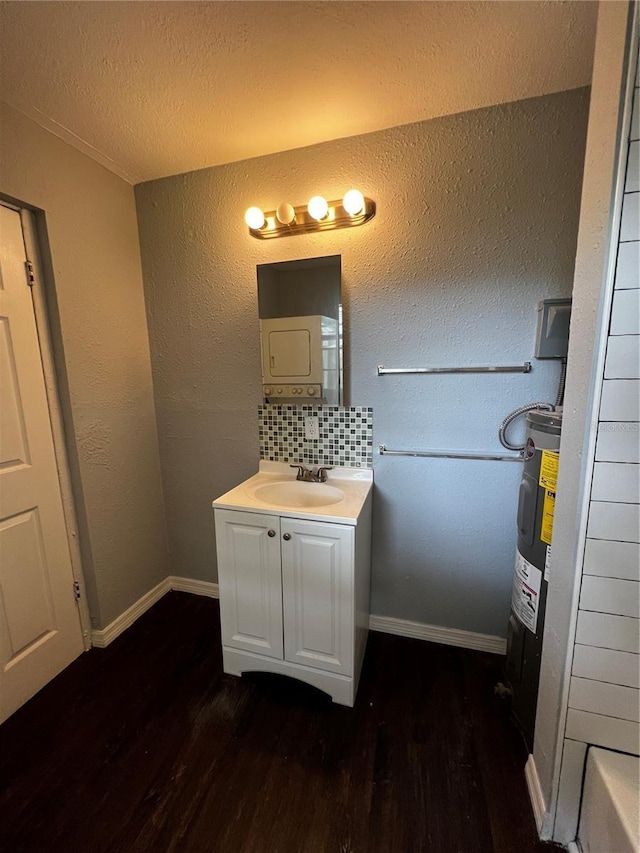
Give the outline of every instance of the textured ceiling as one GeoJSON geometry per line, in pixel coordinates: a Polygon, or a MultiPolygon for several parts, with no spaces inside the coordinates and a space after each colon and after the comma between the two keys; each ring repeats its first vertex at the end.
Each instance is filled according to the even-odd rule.
{"type": "Polygon", "coordinates": [[[593,2],[536,2],[8,2],[0,4],[1,61],[0,98],[132,183],[486,106],[588,85],[590,81],[597,3],[593,2]]]}

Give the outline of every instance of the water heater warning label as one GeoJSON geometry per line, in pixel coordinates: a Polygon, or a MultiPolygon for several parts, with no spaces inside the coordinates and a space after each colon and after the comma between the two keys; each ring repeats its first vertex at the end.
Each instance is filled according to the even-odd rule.
{"type": "Polygon", "coordinates": [[[539,479],[539,484],[542,488],[555,492],[557,487],[557,481],[559,462],[559,453],[554,451],[543,450],[541,454],[541,461],[539,479]]]}
{"type": "Polygon", "coordinates": [[[550,546],[552,542],[555,507],[556,492],[548,489],[545,492],[541,522],[540,537],[541,541],[550,546]]]}
{"type": "Polygon", "coordinates": [[[545,490],[541,523],[540,540],[550,546],[552,539],[559,460],[559,452],[543,450],[541,454],[541,460],[539,478],[539,486],[545,490]]]}
{"type": "Polygon", "coordinates": [[[526,560],[521,554],[517,551],[512,592],[512,610],[521,623],[535,634],[537,623],[542,572],[526,560]]]}

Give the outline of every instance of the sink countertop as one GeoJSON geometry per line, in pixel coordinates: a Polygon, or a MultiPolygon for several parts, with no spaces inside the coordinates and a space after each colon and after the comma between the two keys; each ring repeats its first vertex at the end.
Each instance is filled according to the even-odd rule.
{"type": "MultiPolygon", "coordinates": [[[[296,483],[296,471],[286,463],[260,461],[258,473],[213,501],[213,508],[234,509],[327,522],[355,525],[373,484],[373,470],[366,468],[337,467],[327,472],[327,484],[340,488],[344,493],[344,498],[336,503],[309,508],[286,505],[279,506],[261,500],[255,496],[255,490],[263,485],[288,481],[296,483]]],[[[308,483],[307,486],[311,489],[318,484],[308,483]]]]}

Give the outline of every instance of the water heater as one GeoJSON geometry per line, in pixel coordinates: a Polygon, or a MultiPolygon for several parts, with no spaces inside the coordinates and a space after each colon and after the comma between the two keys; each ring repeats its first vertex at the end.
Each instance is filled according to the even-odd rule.
{"type": "Polygon", "coordinates": [[[338,325],[335,319],[320,315],[284,317],[260,320],[263,395],[268,403],[311,403],[339,405],[339,348],[338,325]]]}
{"type": "Polygon", "coordinates": [[[524,452],[524,467],[520,486],[517,519],[517,550],[512,592],[511,612],[508,627],[506,677],[512,692],[512,712],[532,749],[533,741],[549,576],[551,569],[551,552],[562,419],[562,411],[535,411],[527,413],[527,434],[524,452]]]}

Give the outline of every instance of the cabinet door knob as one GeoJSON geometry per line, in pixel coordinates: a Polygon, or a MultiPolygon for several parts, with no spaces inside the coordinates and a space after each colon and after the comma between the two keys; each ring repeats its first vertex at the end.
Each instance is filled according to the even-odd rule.
{"type": "Polygon", "coordinates": [[[275,530],[271,529],[269,529],[268,532],[268,536],[270,537],[274,537],[276,534],[275,530]]]}
{"type": "Polygon", "coordinates": [[[289,541],[291,538],[291,534],[287,533],[283,534],[283,539],[287,541],[289,541]]]}

